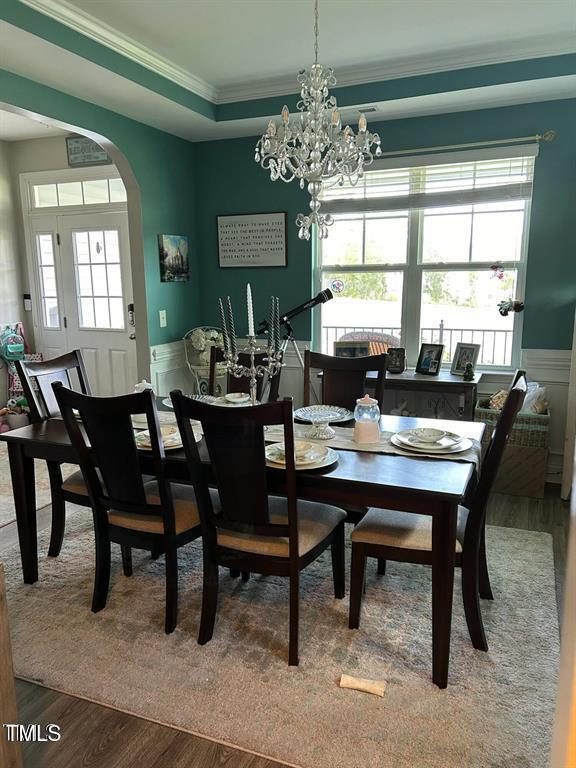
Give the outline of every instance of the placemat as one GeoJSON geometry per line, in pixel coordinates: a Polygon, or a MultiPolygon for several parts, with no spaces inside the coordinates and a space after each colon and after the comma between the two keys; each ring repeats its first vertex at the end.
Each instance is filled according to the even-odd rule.
{"type": "MultiPolygon", "coordinates": [[[[401,449],[391,443],[390,439],[394,432],[380,432],[380,443],[362,444],[353,441],[353,429],[334,426],[335,436],[327,440],[317,440],[307,437],[307,433],[310,428],[309,425],[294,424],[294,435],[296,439],[301,439],[311,442],[325,445],[336,449],[399,455],[417,458],[427,458],[439,460],[447,460],[473,463],[478,467],[481,457],[481,443],[472,439],[473,447],[468,450],[457,453],[439,455],[434,453],[416,452],[401,449]]],[[[283,427],[274,425],[266,430],[266,442],[281,442],[284,438],[283,427]]]]}

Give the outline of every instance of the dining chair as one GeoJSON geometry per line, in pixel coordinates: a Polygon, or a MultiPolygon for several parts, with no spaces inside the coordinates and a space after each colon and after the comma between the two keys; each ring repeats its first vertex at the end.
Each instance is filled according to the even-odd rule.
{"type": "MultiPolygon", "coordinates": [[[[81,351],[74,350],[55,358],[40,362],[16,361],[16,365],[24,393],[30,409],[30,418],[33,423],[39,423],[49,418],[60,416],[60,410],[52,389],[52,384],[57,381],[70,388],[78,388],[83,394],[91,395],[91,390],[81,351]]],[[[51,534],[48,553],[49,557],[57,557],[61,550],[65,529],[65,505],[67,501],[82,506],[90,506],[87,490],[80,469],[63,479],[60,463],[50,461],[46,462],[49,477],[52,506],[51,534]]]]}
{"type": "MultiPolygon", "coordinates": [[[[488,649],[482,618],[479,597],[492,598],[486,562],[484,535],[487,502],[515,419],[523,404],[527,389],[526,373],[518,370],[493,433],[484,458],[478,482],[465,506],[459,505],[455,565],[462,568],[462,592],[465,615],[470,637],[475,648],[484,651],[488,649]]],[[[377,557],[382,564],[387,560],[432,565],[432,525],[430,516],[390,510],[371,508],[352,533],[352,554],[349,625],[352,630],[359,627],[361,604],[365,580],[365,563],[367,557],[377,557]]]]}
{"type": "Polygon", "coordinates": [[[202,529],[204,566],[202,607],[198,643],[205,644],[212,638],[216,616],[220,565],[238,571],[288,577],[289,581],[289,665],[298,665],[299,597],[300,572],[331,546],[333,583],[335,598],[342,599],[345,592],[344,549],[344,511],[336,507],[297,499],[294,454],[293,411],[291,399],[249,407],[226,409],[188,398],[174,390],[171,395],[196,495],[202,529]],[[266,467],[264,426],[283,424],[286,459],[286,469],[272,470],[266,467]],[[282,472],[285,477],[286,496],[282,498],[268,494],[267,473],[273,471],[282,472]],[[203,457],[193,437],[190,419],[198,419],[202,425],[208,453],[203,457]]]}
{"type": "MultiPolygon", "coordinates": [[[[278,400],[279,387],[282,368],[280,367],[273,377],[257,377],[257,384],[256,397],[260,402],[267,391],[266,402],[274,402],[278,400]]],[[[212,345],[210,356],[208,395],[216,395],[216,365],[224,361],[224,351],[220,348],[212,345]]],[[[249,378],[244,376],[237,378],[227,373],[227,393],[235,392],[249,394],[249,378]]],[[[268,357],[267,352],[262,352],[255,355],[255,365],[264,365],[268,357]]],[[[250,366],[250,355],[246,353],[239,353],[238,359],[239,365],[250,366]]]]}
{"type": "Polygon", "coordinates": [[[165,632],[170,633],[176,628],[178,601],[178,576],[177,549],[201,535],[197,505],[193,488],[189,485],[171,483],[165,478],[164,453],[154,395],[150,391],[114,397],[91,397],[65,388],[59,381],[53,387],[56,399],[80,465],[89,495],[94,519],[96,562],[92,611],[97,612],[105,608],[109,587],[111,563],[111,542],[121,544],[123,568],[126,577],[132,574],[132,547],[165,554],[166,586],[165,632]],[[142,452],[136,445],[132,419],[133,415],[145,415],[150,437],[151,450],[147,452],[153,466],[155,479],[149,482],[141,467],[142,452]],[[78,412],[81,425],[73,411],[78,412]]]}
{"type": "Polygon", "coordinates": [[[382,411],[386,371],[387,355],[383,354],[354,358],[337,357],[305,350],[304,361],[304,385],[303,402],[305,406],[310,405],[311,379],[311,370],[322,371],[321,390],[321,400],[323,404],[339,406],[354,411],[357,399],[362,397],[366,391],[366,376],[368,372],[374,371],[378,374],[375,383],[375,397],[382,411]]]}

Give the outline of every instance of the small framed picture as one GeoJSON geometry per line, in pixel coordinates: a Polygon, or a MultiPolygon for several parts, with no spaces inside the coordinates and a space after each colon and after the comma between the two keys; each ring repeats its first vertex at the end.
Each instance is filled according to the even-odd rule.
{"type": "Polygon", "coordinates": [[[369,356],[370,354],[370,340],[363,340],[355,341],[352,340],[348,341],[334,341],[334,355],[338,357],[355,358],[369,356]]]}
{"type": "Polygon", "coordinates": [[[481,346],[481,345],[472,343],[458,342],[454,354],[451,369],[451,373],[457,375],[462,375],[465,373],[466,365],[470,362],[475,369],[481,346]]]}
{"type": "Polygon", "coordinates": [[[444,348],[444,344],[431,344],[422,344],[421,347],[416,368],[416,373],[431,375],[439,375],[444,348]]]}
{"type": "Polygon", "coordinates": [[[400,348],[390,347],[387,352],[388,357],[387,362],[387,372],[394,374],[400,374],[405,370],[406,364],[405,348],[400,348]]]}

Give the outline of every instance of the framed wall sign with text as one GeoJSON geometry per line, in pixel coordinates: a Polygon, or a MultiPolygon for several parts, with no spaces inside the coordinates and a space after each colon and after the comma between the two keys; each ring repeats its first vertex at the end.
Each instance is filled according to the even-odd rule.
{"type": "Polygon", "coordinates": [[[286,212],[281,212],[239,215],[221,215],[217,216],[219,266],[223,268],[234,267],[285,267],[287,262],[286,247],[286,212]]]}
{"type": "Polygon", "coordinates": [[[86,137],[67,137],[66,141],[68,164],[71,167],[80,167],[109,164],[112,162],[107,152],[100,147],[97,143],[86,137]]]}

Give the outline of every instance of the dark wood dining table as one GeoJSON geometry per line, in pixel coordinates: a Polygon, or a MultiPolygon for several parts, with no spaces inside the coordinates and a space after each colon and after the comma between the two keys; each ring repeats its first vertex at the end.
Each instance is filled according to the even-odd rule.
{"type": "MultiPolygon", "coordinates": [[[[432,516],[433,561],[432,581],[433,681],[441,688],[446,687],[448,679],[457,519],[458,507],[476,479],[475,465],[469,462],[346,450],[340,450],[338,463],[324,470],[298,471],[298,494],[301,498],[344,505],[362,505],[399,510],[432,516]]],[[[41,423],[33,424],[0,435],[0,440],[7,441],[24,583],[31,584],[38,580],[38,558],[34,458],[75,464],[76,458],[63,421],[55,417],[41,423]]],[[[437,427],[480,441],[485,427],[479,422],[447,421],[391,416],[382,416],[381,429],[392,432],[419,427],[437,427]]],[[[166,471],[169,478],[180,481],[189,481],[185,458],[182,449],[166,453],[166,471]]],[[[283,490],[283,471],[271,469],[269,473],[269,491],[281,494],[283,490]]],[[[143,452],[142,461],[143,472],[147,471],[148,458],[143,452]]]]}

